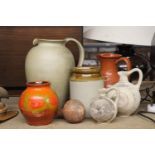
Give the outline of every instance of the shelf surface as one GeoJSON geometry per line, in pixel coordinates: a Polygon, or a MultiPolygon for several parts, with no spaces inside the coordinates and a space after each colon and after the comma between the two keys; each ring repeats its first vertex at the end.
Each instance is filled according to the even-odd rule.
{"type": "MultiPolygon", "coordinates": [[[[73,124],[69,123],[62,119],[54,119],[54,120],[51,124],[43,126],[31,126],[27,124],[22,114],[19,111],[19,114],[15,117],[11,119],[6,121],[7,122],[0,123],[0,129],[151,129],[155,128],[155,123],[139,115],[134,115],[127,117],[118,117],[111,123],[97,123],[91,119],[86,119],[82,122],[77,124],[73,124]]],[[[7,103],[9,107],[9,109],[19,110],[17,105],[18,101],[18,97],[15,97],[8,100],[3,100],[3,102],[7,103]]],[[[155,114],[146,114],[149,116],[154,119],[155,119],[155,114]]]]}

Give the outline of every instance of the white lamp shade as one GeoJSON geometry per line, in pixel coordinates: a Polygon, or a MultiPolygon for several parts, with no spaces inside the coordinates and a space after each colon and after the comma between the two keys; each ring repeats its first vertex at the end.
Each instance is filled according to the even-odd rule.
{"type": "Polygon", "coordinates": [[[87,26],[85,27],[84,28],[84,38],[96,40],[101,41],[112,42],[124,44],[131,44],[138,45],[151,46],[154,39],[155,30],[155,26],[87,26]]]}

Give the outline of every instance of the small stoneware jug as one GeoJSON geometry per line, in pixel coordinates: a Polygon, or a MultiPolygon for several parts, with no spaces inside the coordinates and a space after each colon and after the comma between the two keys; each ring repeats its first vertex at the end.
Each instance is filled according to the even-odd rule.
{"type": "Polygon", "coordinates": [[[118,102],[118,114],[122,116],[128,116],[134,113],[137,109],[140,103],[141,97],[139,90],[141,83],[142,83],[143,75],[141,70],[137,68],[135,68],[129,71],[122,71],[118,72],[120,79],[118,83],[112,86],[112,88],[115,88],[119,90],[120,92],[120,96],[118,102]],[[134,72],[138,72],[139,76],[139,78],[137,84],[133,84],[128,81],[128,76],[134,73],[134,72]]]}
{"type": "Polygon", "coordinates": [[[119,81],[119,76],[117,72],[118,72],[117,65],[118,62],[123,61],[127,64],[127,69],[130,70],[131,68],[131,64],[130,60],[126,57],[122,57],[122,55],[118,54],[108,53],[104,53],[102,54],[98,54],[97,56],[100,61],[101,67],[101,74],[104,81],[104,87],[107,88],[116,83],[119,81]]]}
{"type": "Polygon", "coordinates": [[[98,122],[110,122],[114,120],[117,114],[117,104],[119,97],[119,91],[117,89],[113,88],[104,88],[100,89],[98,94],[93,100],[90,106],[89,113],[90,111],[90,116],[95,120],[98,122]],[[112,93],[114,95],[109,95],[112,93]],[[115,94],[113,93],[114,91],[115,93],[115,94]]]}
{"type": "Polygon", "coordinates": [[[84,58],[84,50],[80,42],[77,40],[73,38],[66,38],[61,40],[43,39],[34,39],[33,42],[34,47],[30,49],[26,57],[25,64],[25,69],[27,82],[38,81],[48,81],[52,83],[52,87],[56,92],[60,101],[59,108],[62,108],[64,104],[67,99],[69,92],[69,80],[72,68],[75,67],[75,63],[74,58],[71,52],[66,46],[67,43],[71,41],[76,43],[78,48],[79,48],[79,59],[77,67],[78,66],[82,66],[84,58]]]}

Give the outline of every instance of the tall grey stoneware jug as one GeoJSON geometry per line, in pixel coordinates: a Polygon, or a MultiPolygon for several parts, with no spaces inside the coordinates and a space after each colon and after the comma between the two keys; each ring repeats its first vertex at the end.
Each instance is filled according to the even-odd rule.
{"type": "Polygon", "coordinates": [[[70,50],[65,46],[67,42],[72,41],[76,43],[79,49],[79,59],[77,67],[78,66],[82,66],[84,58],[84,50],[80,42],[77,40],[73,38],[66,38],[63,40],[59,40],[39,39],[34,39],[33,42],[34,47],[30,49],[26,57],[25,64],[25,70],[27,82],[37,81],[41,81],[43,80],[48,81],[51,83],[51,87],[54,89],[58,96],[59,100],[59,108],[62,108],[67,98],[69,90],[69,80],[72,68],[75,67],[75,63],[74,58],[70,50]]]}

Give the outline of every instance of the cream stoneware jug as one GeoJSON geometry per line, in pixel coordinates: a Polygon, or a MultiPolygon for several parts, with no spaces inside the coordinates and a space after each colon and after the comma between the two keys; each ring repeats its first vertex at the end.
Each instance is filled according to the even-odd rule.
{"type": "Polygon", "coordinates": [[[79,59],[77,67],[78,66],[82,66],[84,58],[84,50],[80,42],[77,40],[73,38],[66,38],[63,40],[59,40],[39,39],[34,39],[33,42],[34,47],[30,49],[26,57],[25,64],[25,69],[27,82],[38,81],[48,81],[51,83],[51,87],[55,90],[58,96],[59,100],[59,108],[62,108],[64,104],[67,99],[69,90],[69,80],[72,68],[75,67],[75,63],[74,58],[70,50],[66,47],[66,43],[70,41],[72,41],[76,43],[79,49],[79,59]]]}
{"type": "Polygon", "coordinates": [[[118,72],[120,79],[118,83],[112,86],[114,88],[118,89],[120,92],[120,96],[118,102],[118,114],[121,116],[128,116],[132,114],[136,111],[139,106],[141,98],[141,96],[139,90],[141,83],[142,83],[143,75],[141,70],[137,68],[135,68],[129,71],[122,71],[118,72]],[[128,81],[128,76],[134,72],[138,72],[139,76],[139,78],[137,82],[137,84],[133,84],[128,81]]]}

